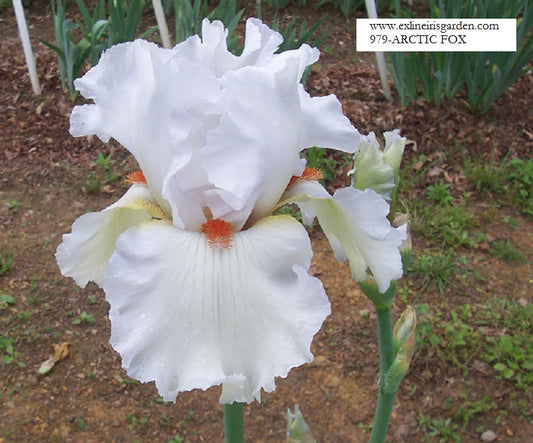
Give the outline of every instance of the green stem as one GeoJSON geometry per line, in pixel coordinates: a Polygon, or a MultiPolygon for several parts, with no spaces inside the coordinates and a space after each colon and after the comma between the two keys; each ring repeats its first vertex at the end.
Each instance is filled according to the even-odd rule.
{"type": "Polygon", "coordinates": [[[396,393],[390,394],[382,392],[385,377],[394,360],[394,348],[392,319],[390,305],[376,310],[378,330],[378,341],[380,366],[378,399],[370,441],[372,443],[380,443],[385,442],[385,438],[387,433],[396,393]]]}
{"type": "Polygon", "coordinates": [[[243,408],[243,404],[235,402],[231,404],[223,404],[224,426],[224,439],[225,443],[244,443],[244,429],[243,408]]]}
{"type": "Polygon", "coordinates": [[[387,432],[395,398],[397,393],[389,394],[380,392],[378,398],[378,402],[370,439],[370,443],[380,443],[385,442],[387,432]]]}

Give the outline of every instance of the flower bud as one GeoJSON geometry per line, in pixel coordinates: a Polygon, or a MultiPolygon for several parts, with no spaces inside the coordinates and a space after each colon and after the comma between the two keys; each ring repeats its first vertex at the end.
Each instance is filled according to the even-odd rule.
{"type": "Polygon", "coordinates": [[[403,348],[408,354],[410,360],[414,351],[415,334],[416,324],[416,311],[412,306],[408,305],[406,309],[402,314],[400,318],[396,323],[394,327],[393,333],[395,348],[395,352],[398,353],[403,348]]]}
{"type": "Polygon", "coordinates": [[[396,186],[398,183],[399,171],[402,157],[404,152],[405,146],[407,139],[399,135],[401,131],[397,130],[390,131],[384,133],[385,139],[385,148],[383,154],[385,161],[392,167],[394,174],[394,182],[396,186]]]}
{"type": "Polygon", "coordinates": [[[373,132],[366,136],[361,136],[357,150],[354,156],[354,168],[349,174],[353,174],[352,185],[356,188],[362,190],[371,189],[378,193],[386,200],[390,202],[392,191],[394,187],[394,169],[384,160],[384,155],[373,132]]]}
{"type": "Polygon", "coordinates": [[[407,305],[407,308],[395,325],[393,333],[395,350],[395,358],[384,379],[383,385],[381,388],[383,392],[390,394],[395,393],[408,370],[413,356],[415,347],[416,325],[416,310],[412,307],[407,305]]]}
{"type": "Polygon", "coordinates": [[[298,404],[296,404],[294,414],[288,408],[287,413],[287,443],[317,443],[313,436],[309,427],[304,418],[302,413],[299,408],[298,404]]]}
{"type": "Polygon", "coordinates": [[[389,131],[384,133],[385,141],[385,147],[383,151],[381,149],[374,133],[372,132],[367,136],[361,136],[359,143],[358,148],[354,156],[354,169],[350,172],[353,176],[352,185],[357,188],[363,190],[369,188],[378,193],[389,202],[391,201],[393,189],[398,183],[400,165],[406,142],[406,138],[400,137],[399,130],[389,131]]]}

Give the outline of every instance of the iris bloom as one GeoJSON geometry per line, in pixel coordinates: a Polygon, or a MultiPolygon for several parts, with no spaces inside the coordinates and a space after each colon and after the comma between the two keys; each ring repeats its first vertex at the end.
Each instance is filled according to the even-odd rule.
{"type": "Polygon", "coordinates": [[[274,54],[283,38],[254,18],[247,21],[245,46],[241,57],[228,52],[225,41],[226,32],[220,22],[203,21],[202,40],[195,35],[169,51],[142,40],[121,44],[107,51],[96,66],[74,83],[79,91],[95,103],[73,108],[70,133],[75,136],[95,134],[105,142],[112,136],[133,154],[142,170],[129,176],[131,187],[120,200],[100,212],[84,214],[74,222],[71,233],[64,236],[56,255],[62,274],[73,278],[82,287],[92,280],[102,287],[110,304],[111,344],[121,355],[126,373],[142,382],[154,381],[162,398],[174,402],[179,392],[222,384],[221,403],[250,402],[275,388],[274,377],[285,377],[290,369],[312,360],[309,344],[331,309],[320,280],[307,274],[313,254],[305,227],[288,215],[272,215],[284,202],[299,201],[308,220],[317,215],[338,256],[356,263],[354,276],[365,279],[369,270],[383,288],[402,274],[398,246],[405,232],[391,228],[386,219],[388,205],[375,191],[359,191],[352,187],[338,191],[332,198],[317,181],[321,173],[305,166],[298,156],[302,149],[316,145],[354,153],[360,136],[344,115],[336,96],[311,98],[299,81],[306,67],[318,60],[318,50],[305,45],[297,50],[274,54]]]}

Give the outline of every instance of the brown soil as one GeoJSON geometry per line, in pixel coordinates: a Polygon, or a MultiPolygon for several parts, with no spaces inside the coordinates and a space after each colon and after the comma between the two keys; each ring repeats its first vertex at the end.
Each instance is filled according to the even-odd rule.
{"type": "MultiPolygon", "coordinates": [[[[0,442],[31,441],[142,441],[167,442],[177,434],[187,441],[222,441],[222,418],[218,389],[180,394],[176,404],[161,403],[153,384],[142,385],[126,377],[117,354],[109,346],[108,306],[102,293],[94,284],[82,291],[59,273],[53,256],[61,237],[81,213],[104,208],[125,192],[123,181],[103,185],[98,193],[89,193],[84,190],[91,173],[97,173],[94,162],[98,153],[112,154],[114,171],[122,176],[136,168],[126,151],[112,143],[105,145],[96,139],[75,139],[68,134],[68,118],[73,105],[60,87],[55,54],[33,39],[43,95],[33,96],[12,9],[3,9],[0,18],[0,253],[13,252],[13,268],[0,276],[0,293],[12,295],[17,302],[0,310],[1,334],[14,339],[15,363],[0,362],[0,442]],[[52,351],[52,344],[70,343],[70,355],[44,377],[36,372],[52,351]],[[83,311],[95,318],[95,323],[72,324],[83,311]]],[[[337,94],[351,120],[362,133],[400,128],[409,141],[406,163],[420,153],[436,163],[406,198],[413,199],[425,194],[427,185],[443,180],[453,185],[454,196],[470,190],[461,169],[461,149],[500,159],[512,149],[512,155],[530,159],[533,145],[533,74],[529,73],[508,89],[486,116],[472,115],[461,100],[447,100],[439,110],[421,101],[407,109],[383,99],[372,54],[354,53],[355,21],[331,11],[322,55],[306,86],[311,95],[337,94]]],[[[348,265],[336,262],[322,233],[312,232],[315,255],[312,271],[322,279],[332,304],[332,313],[313,342],[314,363],[292,370],[287,378],[278,380],[275,392],[263,396],[262,402],[244,406],[247,442],[283,441],[285,437],[285,411],[298,402],[319,442],[366,442],[375,407],[378,357],[373,308],[350,279],[348,265]]],[[[496,378],[490,366],[474,360],[467,374],[453,363],[432,359],[430,349],[417,352],[413,364],[399,391],[389,433],[391,441],[419,442],[433,439],[418,418],[421,412],[427,417],[445,419],[453,415],[467,396],[471,401],[489,396],[496,406],[455,429],[464,441],[479,441],[481,429],[494,431],[500,441],[530,441],[533,430],[531,415],[521,416],[518,411],[519,400],[532,402],[510,382],[496,378]]],[[[500,296],[531,304],[532,269],[530,264],[510,265],[489,255],[485,247],[461,251],[457,254],[468,258],[480,279],[456,282],[441,296],[436,289],[417,294],[410,303],[423,303],[445,312],[465,303],[483,303],[490,298],[500,296]]],[[[492,205],[490,198],[471,192],[469,203],[480,225],[478,230],[493,239],[511,239],[530,262],[533,258],[533,222],[513,207],[492,205]],[[502,215],[512,216],[518,223],[518,229],[501,222],[502,215]]],[[[35,1],[26,12],[32,36],[52,40],[52,22],[46,1],[35,1]]],[[[414,238],[415,255],[428,247],[423,238],[414,238]]],[[[309,7],[304,17],[311,23],[322,14],[309,7]]],[[[397,319],[405,305],[397,301],[392,312],[397,319]]],[[[413,275],[406,275],[412,289],[421,283],[413,275]]],[[[298,11],[288,8],[284,20],[298,11]]],[[[246,11],[254,12],[253,2],[246,11]]]]}

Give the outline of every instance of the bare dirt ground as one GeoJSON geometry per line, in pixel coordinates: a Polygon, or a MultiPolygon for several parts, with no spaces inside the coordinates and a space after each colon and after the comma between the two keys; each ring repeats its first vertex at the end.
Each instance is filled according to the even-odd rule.
{"type": "MultiPolygon", "coordinates": [[[[60,275],[54,256],[55,248],[76,218],[87,211],[100,210],[118,198],[127,187],[123,180],[103,184],[97,192],[87,193],[87,182],[99,172],[94,164],[99,152],[114,159],[113,172],[122,177],[136,168],[128,153],[115,143],[105,145],[96,139],[74,139],[68,132],[70,110],[74,105],[60,87],[55,54],[33,39],[43,95],[33,96],[11,8],[2,10],[0,20],[0,253],[13,252],[13,266],[0,276],[0,294],[9,294],[17,301],[0,309],[0,332],[5,344],[10,339],[14,349],[2,349],[13,361],[0,361],[0,441],[115,442],[145,441],[166,442],[178,435],[186,441],[222,441],[222,418],[218,389],[180,394],[176,404],[161,402],[153,384],[142,385],[130,379],[120,367],[120,358],[109,345],[108,305],[102,292],[94,285],[82,290],[60,275]],[[39,366],[52,352],[52,344],[70,343],[70,356],[57,364],[47,376],[38,375],[39,366]],[[76,322],[84,312],[85,321],[76,322]]],[[[470,153],[501,159],[512,149],[512,155],[528,159],[533,150],[533,74],[528,74],[512,86],[485,116],[472,115],[461,100],[447,100],[439,110],[421,101],[407,109],[383,99],[372,54],[354,53],[355,21],[332,11],[326,25],[325,49],[306,86],[311,95],[338,94],[347,114],[361,133],[399,128],[410,141],[405,163],[422,154],[439,165],[423,176],[404,198],[413,199],[425,194],[428,185],[445,179],[457,196],[469,188],[458,160],[464,148],[470,153]]],[[[375,407],[378,359],[374,309],[351,280],[347,264],[336,262],[321,231],[311,232],[315,254],[312,270],[323,282],[332,304],[332,313],[313,342],[314,363],[292,370],[287,378],[277,380],[277,389],[257,403],[245,406],[246,435],[249,442],[285,441],[285,411],[298,402],[319,442],[366,442],[375,407]]],[[[472,360],[467,374],[453,363],[432,358],[431,348],[418,350],[410,371],[399,391],[389,433],[390,441],[413,442],[447,440],[443,435],[432,438],[419,415],[444,419],[453,415],[465,401],[488,397],[496,405],[455,430],[463,441],[479,441],[482,430],[492,430],[499,441],[528,442],[533,434],[532,416],[519,411],[520,400],[531,403],[531,397],[517,390],[511,382],[497,378],[491,366],[472,360]]],[[[512,239],[529,263],[510,265],[491,256],[483,247],[457,253],[469,257],[479,279],[457,281],[441,295],[435,288],[417,295],[417,300],[445,312],[466,303],[480,303],[499,296],[529,304],[532,300],[533,222],[514,207],[491,205],[491,198],[471,192],[467,205],[475,212],[479,231],[495,239],[512,239]],[[501,221],[503,216],[513,217],[519,227],[512,228],[501,221]]],[[[52,38],[52,21],[47,3],[35,1],[26,12],[32,37],[52,38]]],[[[420,254],[427,246],[423,239],[414,237],[414,254],[420,254]]],[[[310,7],[301,15],[311,22],[321,14],[310,7]]],[[[393,310],[395,320],[406,304],[398,300],[393,310]]],[[[421,278],[407,274],[415,289],[421,278]]],[[[284,20],[299,11],[288,8],[284,20]]]]}

